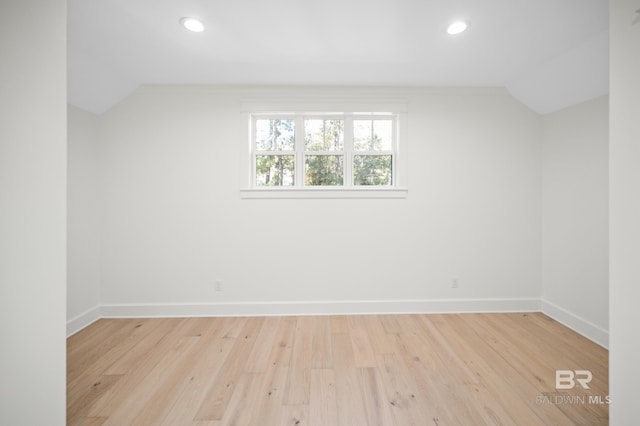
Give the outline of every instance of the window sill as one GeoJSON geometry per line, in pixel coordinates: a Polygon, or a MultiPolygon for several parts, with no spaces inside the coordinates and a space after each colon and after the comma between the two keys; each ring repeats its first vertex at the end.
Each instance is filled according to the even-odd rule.
{"type": "Polygon", "coordinates": [[[288,188],[262,188],[258,189],[240,189],[240,199],[396,199],[407,198],[408,190],[399,188],[377,188],[373,189],[340,188],[316,188],[312,189],[288,188]]]}

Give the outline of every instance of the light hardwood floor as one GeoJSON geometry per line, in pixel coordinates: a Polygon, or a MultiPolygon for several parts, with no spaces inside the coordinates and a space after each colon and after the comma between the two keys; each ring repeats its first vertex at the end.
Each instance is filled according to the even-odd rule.
{"type": "Polygon", "coordinates": [[[450,314],[289,317],[134,319],[102,319],[68,339],[67,418],[68,425],[324,425],[523,425],[608,424],[608,351],[540,313],[506,314],[450,314]],[[555,390],[556,370],[589,370],[593,377],[588,389],[555,390]]]}

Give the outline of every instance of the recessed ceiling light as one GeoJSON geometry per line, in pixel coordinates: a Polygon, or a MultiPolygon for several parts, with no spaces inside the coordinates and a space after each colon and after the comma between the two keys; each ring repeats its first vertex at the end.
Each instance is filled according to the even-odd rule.
{"type": "Polygon", "coordinates": [[[190,31],[195,32],[200,32],[204,31],[204,24],[199,20],[194,18],[184,17],[180,19],[180,23],[187,29],[190,31]]]}
{"type": "Polygon", "coordinates": [[[459,34],[463,32],[467,29],[468,26],[466,22],[462,21],[456,21],[449,25],[447,29],[447,33],[451,35],[454,35],[459,34]]]}

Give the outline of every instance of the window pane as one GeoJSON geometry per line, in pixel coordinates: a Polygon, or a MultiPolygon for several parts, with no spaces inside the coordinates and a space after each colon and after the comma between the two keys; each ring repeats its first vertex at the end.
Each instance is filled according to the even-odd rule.
{"type": "Polygon", "coordinates": [[[256,186],[293,186],[295,182],[294,180],[295,174],[294,166],[295,162],[293,155],[256,155],[256,186]]]}
{"type": "Polygon", "coordinates": [[[343,150],[344,136],[344,120],[339,120],[305,119],[305,149],[309,151],[339,151],[343,150]]]}
{"type": "Polygon", "coordinates": [[[393,129],[392,120],[374,120],[373,125],[373,130],[374,146],[376,150],[384,150],[388,151],[392,150],[393,146],[393,139],[392,135],[393,129]]]}
{"type": "Polygon", "coordinates": [[[306,185],[315,186],[328,186],[343,185],[343,156],[323,155],[309,155],[305,157],[305,181],[306,185]]]}
{"type": "Polygon", "coordinates": [[[258,119],[256,122],[256,149],[260,151],[271,151],[294,150],[295,136],[294,137],[295,123],[293,119],[258,119]]]}
{"type": "Polygon", "coordinates": [[[389,119],[378,119],[374,120],[354,120],[354,149],[357,151],[389,151],[393,149],[393,121],[389,119]]]}
{"type": "Polygon", "coordinates": [[[372,133],[372,120],[354,120],[354,149],[359,151],[368,150],[370,144],[372,133]]]}
{"type": "Polygon", "coordinates": [[[392,185],[392,155],[354,155],[354,185],[392,185]]]}

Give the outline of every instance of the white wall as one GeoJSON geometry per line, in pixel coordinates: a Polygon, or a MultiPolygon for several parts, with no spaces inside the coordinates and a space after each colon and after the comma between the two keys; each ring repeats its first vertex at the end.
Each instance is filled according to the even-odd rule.
{"type": "Polygon", "coordinates": [[[66,2],[62,0],[10,0],[1,2],[0,11],[0,337],[0,425],[65,425],[65,345],[66,215],[66,2]]]}
{"type": "Polygon", "coordinates": [[[636,12],[640,7],[640,0],[611,0],[610,5],[610,59],[611,63],[610,102],[610,324],[610,393],[613,401],[610,412],[611,425],[637,424],[640,414],[640,405],[638,401],[638,384],[640,380],[640,310],[637,305],[640,298],[640,83],[640,23],[636,12]]]}
{"type": "Polygon", "coordinates": [[[67,307],[67,317],[69,321],[67,333],[71,334],[99,317],[100,292],[100,200],[98,158],[98,116],[72,106],[68,107],[68,195],[67,199],[68,211],[68,252],[67,307]]]}
{"type": "Polygon", "coordinates": [[[543,117],[543,139],[542,174],[543,178],[542,263],[542,288],[543,310],[564,323],[606,346],[608,342],[608,129],[608,97],[602,97],[547,115],[543,117]]]}
{"type": "Polygon", "coordinates": [[[107,314],[130,314],[145,304],[161,304],[163,309],[143,311],[150,314],[185,313],[185,309],[170,310],[169,304],[205,304],[204,313],[267,313],[290,308],[271,302],[291,302],[295,312],[419,309],[536,309],[540,293],[541,232],[540,117],[513,99],[505,90],[353,89],[144,87],[100,117],[104,228],[102,301],[107,314]],[[247,123],[240,111],[242,100],[258,96],[275,97],[404,98],[409,102],[408,137],[403,146],[409,150],[409,197],[397,200],[240,200],[239,193],[241,154],[247,142],[247,123]],[[424,301],[472,299],[475,304],[429,304],[424,301]],[[411,300],[411,304],[375,303],[359,308],[352,302],[411,300]],[[214,280],[222,280],[223,292],[214,292],[214,280]],[[343,309],[322,301],[347,301],[343,309]],[[458,277],[460,288],[451,289],[451,278],[458,277]],[[301,306],[297,302],[315,302],[314,306],[301,306]],[[514,299],[527,299],[523,305],[514,299]]]}

